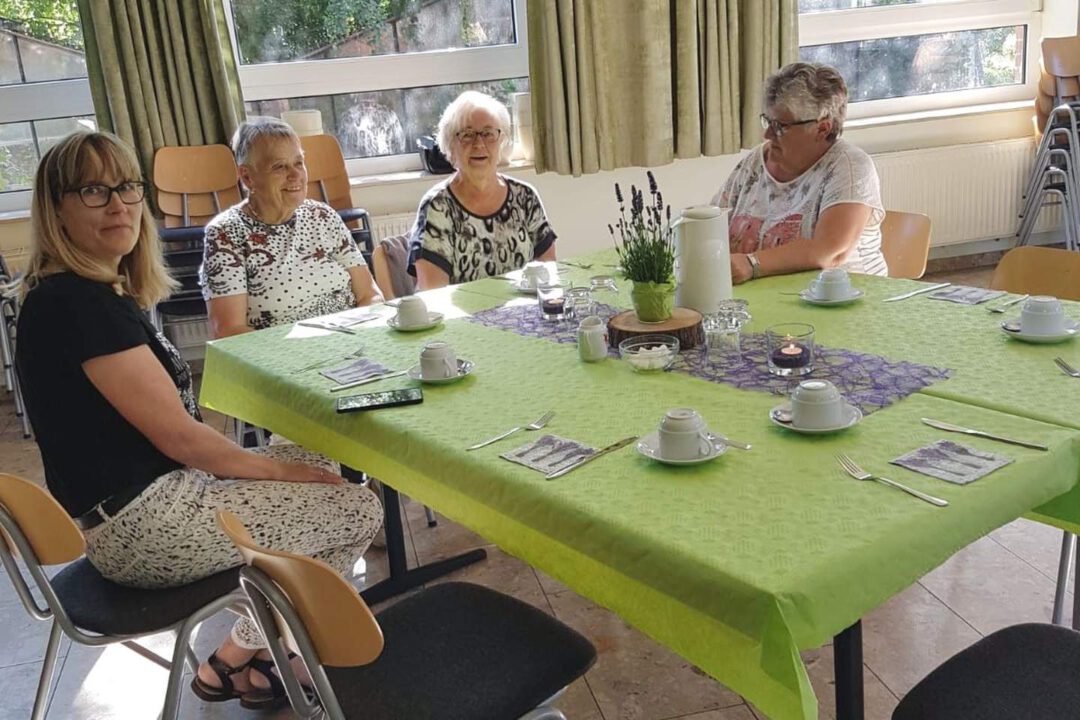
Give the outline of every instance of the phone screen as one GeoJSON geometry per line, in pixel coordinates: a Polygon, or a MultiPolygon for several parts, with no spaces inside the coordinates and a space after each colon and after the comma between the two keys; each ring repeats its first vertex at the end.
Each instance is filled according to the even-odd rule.
{"type": "Polygon", "coordinates": [[[422,402],[423,396],[420,388],[407,388],[345,397],[337,399],[337,412],[342,413],[415,404],[422,402]]]}

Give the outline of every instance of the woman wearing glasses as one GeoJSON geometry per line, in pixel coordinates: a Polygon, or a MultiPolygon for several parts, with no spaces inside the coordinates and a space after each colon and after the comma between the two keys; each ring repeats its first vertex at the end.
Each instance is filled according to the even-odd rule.
{"type": "Polygon", "coordinates": [[[730,208],[731,274],[736,284],[759,277],[841,266],[853,272],[887,275],[887,267],[881,251],[880,225],[884,215],[877,172],[868,154],[841,138],[847,107],[847,88],[837,70],[821,64],[793,63],[781,69],[766,80],[764,112],[760,115],[766,141],[743,157],[713,200],[714,205],[730,208]]]}
{"type": "MultiPolygon", "coordinates": [[[[165,269],[134,151],[110,134],[76,132],[43,155],[34,184],[32,254],[25,278],[26,294],[18,324],[17,368],[44,467],[47,487],[84,532],[87,558],[107,579],[141,588],[174,587],[198,580],[242,563],[233,545],[215,524],[215,511],[226,508],[240,515],[260,542],[274,548],[316,556],[349,574],[381,524],[382,509],[370,489],[345,483],[328,460],[294,445],[278,445],[254,452],[244,450],[201,421],[189,368],[168,340],[150,324],[143,313],[177,287],[165,269]]],[[[202,699],[214,702],[241,698],[246,708],[269,708],[286,702],[261,635],[250,619],[241,618],[216,652],[199,669],[191,685],[202,699]]]]}
{"type": "Polygon", "coordinates": [[[536,190],[531,185],[497,172],[498,165],[506,160],[511,145],[509,112],[501,102],[483,93],[469,91],[462,94],[447,107],[440,120],[437,133],[439,146],[449,151],[448,158],[456,171],[449,179],[434,186],[422,198],[411,234],[410,273],[416,276],[419,289],[424,290],[501,274],[523,267],[530,260],[555,260],[555,236],[536,190]]]}

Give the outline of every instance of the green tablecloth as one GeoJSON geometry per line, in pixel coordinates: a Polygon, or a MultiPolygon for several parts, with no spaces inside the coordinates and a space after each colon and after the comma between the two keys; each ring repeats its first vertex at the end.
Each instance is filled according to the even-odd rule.
{"type": "MultiPolygon", "coordinates": [[[[817,718],[816,701],[798,650],[819,646],[974,539],[1072,488],[1080,467],[1080,433],[1073,429],[938,397],[918,394],[871,416],[853,430],[834,436],[802,437],[771,425],[766,413],[779,399],[675,374],[636,375],[619,360],[587,365],[578,361],[575,347],[517,335],[451,317],[498,305],[508,292],[505,281],[488,280],[435,294],[431,305],[451,316],[443,328],[416,334],[395,333],[377,323],[358,328],[358,334],[288,339],[297,329],[276,328],[209,344],[201,395],[203,405],[263,426],[385,480],[601,604],[730,686],[775,718],[817,718]],[[497,457],[535,434],[466,454],[466,445],[555,409],[549,431],[601,447],[625,435],[650,433],[666,408],[695,406],[715,429],[755,445],[751,452],[732,451],[706,466],[675,468],[657,466],[628,448],[554,481],[497,457]],[[329,382],[315,372],[291,373],[315,360],[347,354],[362,342],[369,356],[394,369],[414,364],[423,342],[438,337],[478,364],[474,375],[455,385],[426,388],[423,405],[337,416],[329,382]],[[970,445],[1010,455],[1016,462],[971,485],[960,488],[886,464],[888,460],[942,435],[917,421],[923,415],[1045,441],[1053,448],[1047,454],[973,439],[970,445]],[[844,450],[868,468],[950,500],[950,508],[939,509],[876,483],[860,483],[843,474],[832,456],[844,450]]],[[[751,300],[760,328],[780,300],[751,300]]],[[[412,384],[399,379],[364,388],[373,390],[412,384]]],[[[789,319],[807,317],[795,305],[789,319]]],[[[821,341],[842,345],[839,335],[821,341]]]]}

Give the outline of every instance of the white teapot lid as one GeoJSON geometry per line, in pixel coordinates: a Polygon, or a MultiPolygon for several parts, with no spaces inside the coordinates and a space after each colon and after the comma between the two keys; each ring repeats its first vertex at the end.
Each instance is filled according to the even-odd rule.
{"type": "Polygon", "coordinates": [[[689,220],[708,220],[718,218],[729,211],[727,208],[721,208],[710,205],[697,205],[684,208],[681,213],[681,218],[689,220]]]}

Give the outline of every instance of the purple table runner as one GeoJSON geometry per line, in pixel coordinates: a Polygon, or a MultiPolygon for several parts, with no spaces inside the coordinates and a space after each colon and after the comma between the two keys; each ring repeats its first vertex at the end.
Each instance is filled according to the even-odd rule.
{"type": "MultiPolygon", "coordinates": [[[[775,376],[767,371],[766,342],[764,334],[744,333],[741,339],[741,352],[720,356],[706,354],[703,347],[681,352],[670,370],[713,382],[724,383],[741,389],[786,394],[802,379],[822,379],[832,381],[848,401],[867,414],[888,406],[936,382],[947,379],[952,375],[952,370],[903,361],[892,361],[878,355],[816,345],[814,372],[800,378],[775,376]]],[[[576,321],[551,322],[540,319],[535,303],[502,306],[479,312],[467,319],[483,325],[509,331],[521,335],[542,338],[561,343],[576,343],[576,321]]],[[[594,314],[608,318],[618,313],[620,309],[598,303],[594,314]]],[[[609,356],[618,358],[618,349],[609,349],[609,356]]]]}

